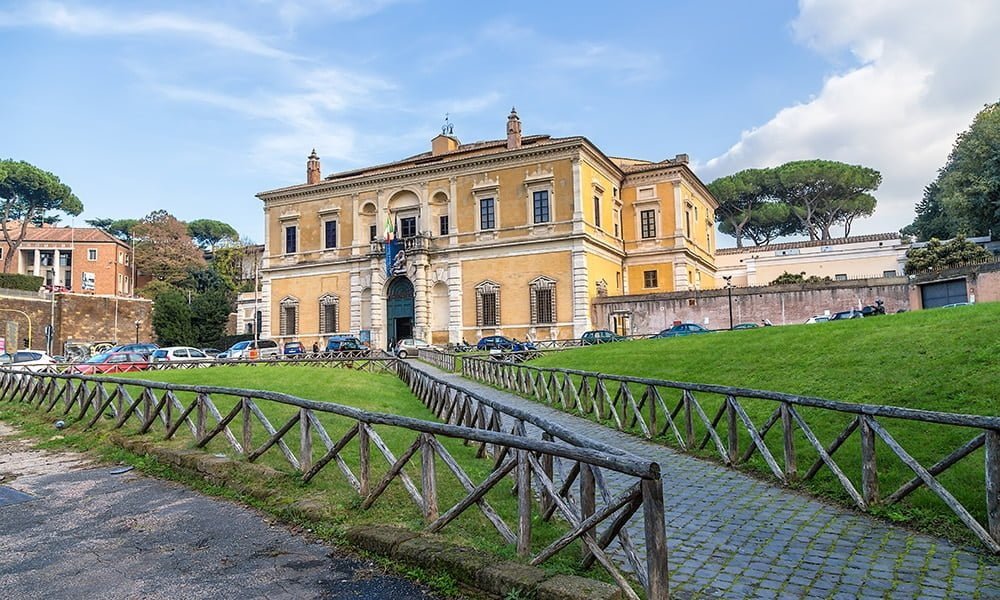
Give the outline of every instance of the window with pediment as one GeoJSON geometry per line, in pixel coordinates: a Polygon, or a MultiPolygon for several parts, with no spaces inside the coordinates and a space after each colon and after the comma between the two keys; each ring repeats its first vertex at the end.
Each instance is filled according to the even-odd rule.
{"type": "Polygon", "coordinates": [[[500,325],[500,285],[491,281],[484,281],[476,286],[476,305],[477,325],[481,327],[496,327],[500,325]]]}
{"type": "Polygon", "coordinates": [[[279,327],[280,335],[285,336],[297,335],[299,328],[299,302],[297,298],[289,296],[281,300],[280,304],[279,323],[279,327]]]}
{"type": "Polygon", "coordinates": [[[530,312],[532,324],[556,324],[556,282],[551,278],[540,276],[529,283],[530,312]]]}
{"type": "Polygon", "coordinates": [[[327,334],[339,331],[338,315],[339,309],[339,300],[337,296],[333,294],[325,294],[319,298],[319,319],[320,333],[327,334]]]}

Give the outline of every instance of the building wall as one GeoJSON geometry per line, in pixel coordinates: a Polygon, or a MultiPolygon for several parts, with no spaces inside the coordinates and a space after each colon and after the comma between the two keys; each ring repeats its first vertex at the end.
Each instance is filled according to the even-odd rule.
{"type": "Polygon", "coordinates": [[[17,348],[23,347],[23,339],[28,337],[28,325],[23,315],[15,311],[24,311],[31,319],[31,338],[29,347],[36,349],[46,349],[45,326],[54,325],[53,353],[61,355],[65,341],[110,341],[124,343],[134,342],[136,332],[135,321],[139,319],[139,341],[149,341],[153,339],[152,322],[152,302],[145,299],[65,293],[55,293],[53,298],[29,298],[15,292],[0,289],[0,337],[6,337],[8,351],[16,343],[17,348]]]}
{"type": "MultiPolygon", "coordinates": [[[[811,316],[874,304],[876,299],[883,299],[888,312],[911,309],[910,281],[904,277],[824,283],[733,289],[733,323],[750,322],[761,324],[764,318],[777,325],[802,323],[811,316]]],[[[607,324],[614,313],[630,313],[631,334],[653,334],[669,327],[676,321],[700,323],[712,329],[724,329],[729,327],[729,297],[726,289],[636,296],[598,298],[594,300],[595,322],[607,324]]]]}
{"type": "Polygon", "coordinates": [[[927,284],[959,279],[965,279],[968,297],[970,302],[978,303],[987,302],[1000,302],[1000,261],[983,264],[942,270],[937,272],[920,275],[912,279],[909,289],[909,303],[915,309],[923,308],[921,286],[927,284]]]}

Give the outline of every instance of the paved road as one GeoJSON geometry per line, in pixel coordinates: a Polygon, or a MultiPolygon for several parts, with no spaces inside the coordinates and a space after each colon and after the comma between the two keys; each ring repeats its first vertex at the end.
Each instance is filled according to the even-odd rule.
{"type": "Polygon", "coordinates": [[[410,581],[384,574],[367,562],[331,551],[329,547],[303,538],[282,526],[269,523],[261,514],[226,501],[206,497],[181,486],[131,473],[111,475],[111,467],[89,464],[79,455],[40,453],[2,437],[10,431],[0,423],[0,554],[0,595],[4,600],[81,598],[132,599],[226,599],[390,598],[403,600],[433,597],[410,581]]]}
{"type": "MultiPolygon", "coordinates": [[[[858,513],[772,485],[718,465],[686,455],[541,404],[444,372],[419,361],[410,361],[413,366],[492,400],[528,411],[558,423],[578,433],[659,462],[663,473],[671,589],[698,596],[732,598],[955,598],[1000,598],[1000,560],[976,549],[961,547],[943,539],[915,533],[858,513]]],[[[634,523],[628,530],[642,553],[642,523],[634,523]]],[[[635,480],[622,481],[606,474],[609,487],[619,492],[635,480]]]]}

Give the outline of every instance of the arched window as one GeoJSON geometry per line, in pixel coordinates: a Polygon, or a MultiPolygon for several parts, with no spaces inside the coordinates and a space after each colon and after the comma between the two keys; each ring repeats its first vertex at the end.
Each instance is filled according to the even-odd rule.
{"type": "Polygon", "coordinates": [[[298,325],[299,311],[298,312],[299,303],[298,299],[294,297],[288,296],[281,300],[280,305],[279,330],[281,336],[289,336],[296,335],[299,329],[298,325]]]}
{"type": "Polygon", "coordinates": [[[319,298],[319,329],[320,333],[325,334],[334,333],[339,331],[339,321],[338,317],[339,307],[339,300],[337,296],[333,294],[325,294],[319,298]]]}
{"type": "Polygon", "coordinates": [[[532,280],[529,284],[530,306],[531,324],[552,324],[556,323],[556,303],[555,299],[556,287],[556,282],[548,277],[542,276],[532,280]]]}
{"type": "Polygon", "coordinates": [[[496,327],[500,325],[500,287],[497,283],[490,281],[484,281],[476,286],[476,303],[477,325],[481,327],[496,327]]]}

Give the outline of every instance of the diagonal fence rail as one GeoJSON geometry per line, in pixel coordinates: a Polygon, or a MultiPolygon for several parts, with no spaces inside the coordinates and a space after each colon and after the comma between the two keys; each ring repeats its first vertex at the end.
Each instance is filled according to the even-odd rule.
{"type": "Polygon", "coordinates": [[[463,357],[461,363],[462,376],[517,393],[523,397],[593,419],[619,430],[666,442],[690,453],[708,451],[728,466],[742,466],[756,456],[768,473],[782,483],[813,480],[824,469],[853,504],[864,511],[879,505],[894,505],[923,488],[944,505],[991,551],[1000,554],[1000,417],[935,412],[899,407],[838,402],[819,398],[725,386],[610,375],[577,370],[533,366],[510,361],[463,357]],[[948,430],[937,438],[905,439],[889,432],[888,422],[920,423],[922,427],[940,426],[948,430]],[[970,483],[968,474],[956,475],[950,488],[940,476],[982,448],[983,469],[969,468],[975,476],[970,483]],[[945,438],[956,441],[954,450],[927,466],[915,457],[945,438]],[[894,482],[895,490],[884,496],[879,486],[890,480],[878,464],[898,460],[907,476],[894,482]],[[838,433],[824,445],[817,430],[828,430],[832,423],[838,433]],[[981,494],[970,494],[968,490],[977,477],[981,494]],[[754,422],[751,412],[768,415],[763,423],[754,422]],[[808,457],[808,469],[799,469],[799,461],[808,457]],[[957,496],[977,505],[972,511],[957,496]],[[845,447],[853,451],[844,457],[845,447]]]}
{"type": "Polygon", "coordinates": [[[579,541],[584,568],[599,562],[628,598],[638,598],[628,576],[639,583],[648,598],[668,598],[667,556],[662,483],[658,464],[612,447],[583,439],[567,430],[526,413],[502,408],[425,374],[396,359],[376,358],[342,362],[326,358],[290,361],[226,361],[218,363],[162,363],[154,368],[223,368],[240,363],[268,367],[310,364],[396,373],[443,422],[426,421],[265,391],[222,387],[172,384],[128,378],[82,375],[62,366],[43,372],[0,369],[0,401],[17,402],[71,417],[84,428],[109,426],[169,440],[188,435],[198,449],[220,443],[248,463],[272,454],[290,466],[304,484],[333,468],[359,499],[363,510],[388,501],[387,490],[396,482],[422,515],[426,531],[440,531],[471,509],[482,515],[502,539],[536,566],[579,541]],[[557,520],[566,531],[542,547],[532,539],[532,523],[557,520]],[[513,484],[517,511],[505,515],[490,503],[489,495],[502,491],[504,480],[513,484]],[[402,430],[412,440],[400,453],[393,452],[375,426],[402,430]],[[625,526],[641,517],[643,525],[644,560],[640,558],[625,526]],[[613,494],[604,483],[604,472],[631,479],[631,484],[613,494]],[[438,491],[443,476],[457,480],[461,494],[447,499],[438,491]],[[445,439],[456,439],[476,450],[471,457],[449,452],[445,439]],[[469,461],[485,461],[487,474],[477,483],[469,461]],[[621,549],[612,554],[612,543],[621,549]]]}

